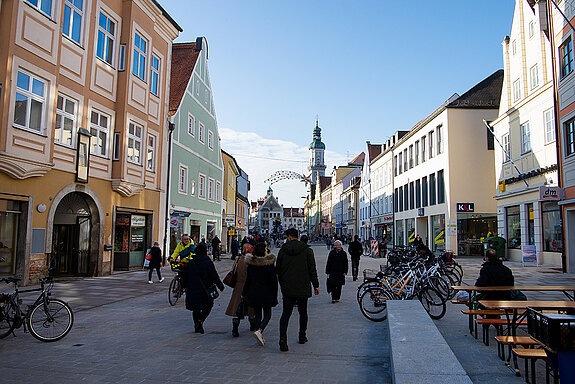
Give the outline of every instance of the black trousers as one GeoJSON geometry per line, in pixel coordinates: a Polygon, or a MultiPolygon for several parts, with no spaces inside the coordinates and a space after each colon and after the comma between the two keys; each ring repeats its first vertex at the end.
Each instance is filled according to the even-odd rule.
{"type": "Polygon", "coordinates": [[[283,297],[283,307],[282,314],[280,320],[280,341],[287,341],[287,331],[289,323],[289,320],[292,314],[294,306],[297,304],[299,315],[299,335],[305,336],[307,329],[308,318],[307,309],[307,304],[308,298],[299,298],[283,297]]]}
{"type": "Polygon", "coordinates": [[[339,285],[334,287],[333,286],[331,294],[332,296],[332,300],[340,300],[341,297],[342,287],[343,286],[339,285]]]}
{"type": "Polygon", "coordinates": [[[149,269],[148,280],[151,281],[152,281],[152,277],[153,271],[155,269],[157,272],[158,279],[161,280],[162,278],[160,268],[162,267],[155,267],[155,268],[151,268],[149,269]]]}
{"type": "Polygon", "coordinates": [[[200,309],[192,311],[192,315],[193,317],[194,323],[199,323],[197,322],[203,323],[205,320],[209,315],[212,309],[213,305],[213,301],[210,301],[207,305],[200,309]]]}
{"type": "Polygon", "coordinates": [[[351,258],[352,274],[354,280],[356,280],[358,276],[359,265],[360,259],[358,258],[351,258]]]}
{"type": "Polygon", "coordinates": [[[254,324],[255,329],[259,329],[263,332],[271,319],[272,313],[272,308],[268,306],[269,307],[255,307],[253,308],[255,313],[254,324]],[[263,313],[263,318],[262,315],[262,311],[263,313]]]}

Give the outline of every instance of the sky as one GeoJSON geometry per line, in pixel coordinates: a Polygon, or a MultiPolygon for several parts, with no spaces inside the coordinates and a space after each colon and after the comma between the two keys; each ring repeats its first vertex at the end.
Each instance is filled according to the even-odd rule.
{"type": "MultiPolygon", "coordinates": [[[[183,30],[176,42],[194,41],[199,36],[207,37],[209,59],[208,64],[222,148],[235,157],[239,165],[249,175],[251,187],[249,198],[254,201],[263,196],[269,185],[264,181],[276,171],[284,169],[306,174],[313,129],[318,118],[326,148],[327,175],[334,166],[344,165],[365,149],[365,142],[381,143],[398,130],[409,130],[456,92],[460,95],[503,66],[501,41],[510,33],[515,0],[445,0],[441,1],[329,0],[215,0],[198,2],[194,0],[158,0],[183,30]]],[[[304,184],[294,179],[272,184],[274,194],[284,206],[303,206],[306,190],[304,184]]]]}

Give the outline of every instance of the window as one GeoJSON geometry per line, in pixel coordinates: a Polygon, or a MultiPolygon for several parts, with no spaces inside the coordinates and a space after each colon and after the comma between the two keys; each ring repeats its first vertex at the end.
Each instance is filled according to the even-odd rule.
{"type": "Polygon", "coordinates": [[[511,157],[511,147],[510,138],[509,134],[506,134],[502,136],[503,150],[504,150],[503,157],[503,163],[510,161],[511,157]]]}
{"type": "Polygon", "coordinates": [[[524,154],[530,151],[531,151],[530,130],[530,128],[529,123],[525,123],[520,126],[521,138],[521,153],[524,154]]]}
{"type": "Polygon", "coordinates": [[[418,178],[415,183],[415,200],[416,208],[420,208],[421,206],[421,182],[418,178]]]}
{"type": "Polygon", "coordinates": [[[32,5],[40,11],[50,17],[52,16],[52,0],[27,0],[28,3],[32,5]]]}
{"type": "Polygon", "coordinates": [[[197,97],[199,94],[199,79],[196,79],[195,88],[197,97]]]}
{"type": "Polygon", "coordinates": [[[208,184],[208,200],[213,201],[215,196],[215,183],[214,179],[210,178],[209,177],[208,184]]]}
{"type": "Polygon", "coordinates": [[[410,209],[414,209],[415,207],[415,197],[414,182],[410,182],[409,187],[409,193],[410,209]]]}
{"type": "Polygon", "coordinates": [[[428,205],[428,188],[427,177],[423,177],[422,180],[422,207],[427,207],[428,205]]]}
{"type": "MultiPolygon", "coordinates": [[[[393,200],[393,204],[394,212],[399,212],[398,207],[398,199],[399,193],[398,188],[395,188],[394,193],[393,200]]],[[[364,217],[367,218],[367,211],[364,217]]]]}
{"type": "Polygon", "coordinates": [[[402,173],[403,159],[403,154],[401,151],[398,156],[399,168],[398,172],[399,172],[400,175],[402,173]]]}
{"type": "Polygon", "coordinates": [[[98,26],[97,39],[97,43],[96,56],[111,65],[112,65],[113,61],[113,54],[115,38],[115,23],[106,15],[102,12],[100,12],[98,26]]]}
{"type": "Polygon", "coordinates": [[[419,163],[419,141],[416,141],[414,145],[415,159],[415,165],[416,167],[419,163]]]}
{"type": "Polygon", "coordinates": [[[542,202],[541,208],[542,212],[543,236],[543,250],[553,252],[562,252],[563,248],[561,219],[560,214],[560,208],[556,202],[542,202]]]}
{"type": "MultiPolygon", "coordinates": [[[[490,150],[494,150],[494,137],[492,132],[490,128],[486,127],[487,141],[487,149],[490,150]]],[[[490,122],[486,122],[489,124],[490,124],[490,122]]]]}
{"type": "Polygon", "coordinates": [[[63,34],[72,40],[81,45],[82,20],[83,16],[83,0],[65,0],[64,5],[63,30],[63,34]]]}
{"type": "Polygon", "coordinates": [[[536,88],[539,84],[538,70],[538,66],[536,63],[534,66],[530,68],[530,73],[531,89],[532,89],[536,88]]]}
{"type": "Polygon", "coordinates": [[[443,144],[442,129],[442,125],[438,125],[436,129],[437,143],[437,153],[438,155],[442,153],[443,153],[443,144]]]}
{"type": "Polygon", "coordinates": [[[529,24],[528,28],[529,38],[532,38],[534,36],[535,32],[535,25],[534,21],[531,21],[529,24]]]}
{"type": "Polygon", "coordinates": [[[575,151],[575,119],[574,119],[564,123],[565,137],[566,156],[572,155],[575,151]]]}
{"type": "Polygon", "coordinates": [[[423,136],[421,139],[421,161],[422,163],[426,161],[426,136],[423,136]]]}
{"type": "Polygon", "coordinates": [[[399,187],[398,192],[399,203],[399,207],[398,208],[399,212],[403,211],[403,204],[404,200],[403,193],[403,187],[399,187]]]}
{"type": "Polygon", "coordinates": [[[215,197],[217,202],[220,202],[222,197],[222,192],[221,183],[220,181],[216,181],[216,193],[215,197]]]}
{"type": "Polygon", "coordinates": [[[437,203],[440,204],[445,203],[445,187],[444,174],[444,170],[440,170],[437,174],[437,203]]]}
{"type": "Polygon", "coordinates": [[[210,129],[208,132],[208,148],[212,150],[213,150],[214,146],[213,132],[210,129]]]}
{"type": "Polygon", "coordinates": [[[125,69],[125,60],[126,50],[126,46],[125,44],[121,44],[119,47],[119,54],[118,67],[118,71],[124,71],[125,69]]]}
{"type": "Polygon", "coordinates": [[[515,101],[519,101],[517,100],[521,99],[521,87],[520,80],[516,80],[513,84],[514,100],[515,101]]]}
{"type": "Polygon", "coordinates": [[[160,64],[160,60],[157,56],[153,55],[151,57],[150,84],[150,92],[155,95],[159,97],[159,82],[160,64]]]}
{"type": "Polygon", "coordinates": [[[404,162],[404,171],[407,172],[408,168],[408,155],[407,150],[406,148],[403,152],[404,162]]]}
{"type": "Polygon", "coordinates": [[[14,115],[14,125],[20,128],[28,129],[39,132],[43,132],[44,114],[46,95],[46,86],[45,82],[34,76],[20,71],[18,71],[17,78],[15,102],[14,115]]]}
{"type": "Polygon", "coordinates": [[[146,166],[146,170],[152,172],[156,171],[155,170],[155,155],[156,141],[156,137],[152,135],[148,135],[147,149],[146,166]]]}
{"type": "Polygon", "coordinates": [[[179,164],[179,169],[178,191],[178,192],[183,194],[187,194],[188,190],[188,168],[184,165],[179,164]]]}
{"type": "Polygon", "coordinates": [[[407,210],[409,209],[409,195],[408,184],[405,184],[404,188],[403,186],[404,200],[404,209],[407,210]]]}
{"type": "Polygon", "coordinates": [[[413,145],[410,145],[409,148],[409,167],[410,169],[413,168],[414,164],[413,153],[413,145]]]}
{"type": "Polygon", "coordinates": [[[545,132],[545,140],[546,144],[548,144],[554,141],[555,141],[555,130],[554,113],[553,109],[550,109],[544,112],[545,132]]]}
{"type": "Polygon", "coordinates": [[[203,124],[201,123],[199,123],[199,140],[201,143],[205,143],[205,128],[203,124]]]}
{"type": "Polygon", "coordinates": [[[195,136],[195,119],[193,115],[189,114],[188,115],[188,132],[191,136],[195,136]]]}
{"type": "Polygon", "coordinates": [[[560,55],[561,69],[560,74],[561,80],[570,73],[572,72],[573,67],[572,44],[570,36],[559,48],[560,55]]]}
{"type": "Polygon", "coordinates": [[[436,189],[436,175],[434,174],[430,174],[429,177],[429,205],[435,205],[437,201],[436,196],[437,198],[436,189]]]}
{"type": "Polygon", "coordinates": [[[58,143],[71,147],[74,146],[74,135],[76,131],[77,120],[76,116],[77,112],[77,102],[63,95],[58,95],[57,104],[55,130],[54,140],[58,143]]]}
{"type": "Polygon", "coordinates": [[[535,229],[534,220],[534,212],[533,203],[527,203],[529,204],[525,204],[525,208],[528,215],[527,220],[527,235],[528,245],[535,245],[535,232],[534,227],[535,229]]]}
{"type": "Polygon", "coordinates": [[[199,177],[199,188],[198,197],[205,199],[206,197],[206,176],[200,174],[199,177]]]}
{"type": "Polygon", "coordinates": [[[517,47],[516,40],[513,40],[512,43],[512,54],[515,55],[517,51],[517,47]]]}
{"type": "Polygon", "coordinates": [[[428,153],[429,159],[433,158],[434,154],[434,133],[435,132],[431,131],[428,133],[429,147],[429,155],[428,153]]]}
{"type": "Polygon", "coordinates": [[[191,183],[191,189],[190,193],[191,195],[195,195],[195,184],[196,186],[195,180],[192,180],[191,183]]]}
{"type": "Polygon", "coordinates": [[[140,126],[132,122],[129,123],[128,138],[128,148],[127,157],[128,161],[138,165],[141,164],[141,151],[142,139],[143,127],[140,126]]]}
{"type": "Polygon", "coordinates": [[[118,132],[114,133],[113,150],[113,160],[119,160],[120,156],[120,134],[121,133],[118,132]]]}
{"type": "Polygon", "coordinates": [[[394,176],[397,176],[398,174],[398,160],[397,156],[394,156],[394,161],[393,159],[394,167],[394,176]]]}
{"type": "Polygon", "coordinates": [[[146,57],[147,41],[144,39],[136,32],[135,34],[134,41],[133,58],[132,73],[144,81],[145,79],[146,57]]]}
{"type": "Polygon", "coordinates": [[[514,206],[506,208],[506,217],[507,239],[507,248],[520,249],[521,247],[521,234],[520,211],[520,206],[514,206]]]}
{"type": "Polygon", "coordinates": [[[110,117],[96,110],[92,110],[91,115],[90,125],[91,141],[91,153],[94,154],[105,157],[108,155],[108,138],[110,126],[110,117]]]}

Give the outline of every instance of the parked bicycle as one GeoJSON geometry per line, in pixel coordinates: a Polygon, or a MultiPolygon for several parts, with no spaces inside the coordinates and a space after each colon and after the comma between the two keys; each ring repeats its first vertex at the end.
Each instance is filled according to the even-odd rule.
{"type": "Polygon", "coordinates": [[[172,280],[169,286],[168,298],[171,306],[175,306],[180,297],[182,297],[185,289],[183,276],[185,264],[180,262],[171,262],[170,264],[172,271],[176,272],[176,274],[172,280]]]}
{"type": "Polygon", "coordinates": [[[11,277],[0,279],[0,282],[4,282],[10,284],[14,284],[14,293],[0,293],[0,338],[6,337],[16,329],[24,326],[24,332],[29,333],[38,340],[45,342],[53,342],[61,339],[67,335],[72,327],[74,318],[72,310],[66,302],[51,297],[51,290],[53,286],[53,280],[51,276],[40,279],[41,287],[32,289],[20,290],[18,284],[19,278],[11,277]],[[30,292],[40,292],[40,294],[33,304],[24,308],[19,294],[30,292]]]}

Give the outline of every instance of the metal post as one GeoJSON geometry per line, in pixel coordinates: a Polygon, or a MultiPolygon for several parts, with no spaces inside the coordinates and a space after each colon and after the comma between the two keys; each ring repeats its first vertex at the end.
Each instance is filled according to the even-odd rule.
{"type": "Polygon", "coordinates": [[[166,194],[166,202],[165,207],[166,221],[165,219],[166,226],[164,235],[163,254],[163,258],[164,264],[167,257],[167,243],[169,235],[170,225],[169,205],[171,169],[171,162],[172,142],[173,132],[175,129],[175,124],[172,122],[168,122],[168,148],[167,171],[166,194]]]}

